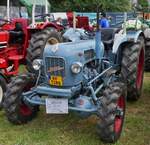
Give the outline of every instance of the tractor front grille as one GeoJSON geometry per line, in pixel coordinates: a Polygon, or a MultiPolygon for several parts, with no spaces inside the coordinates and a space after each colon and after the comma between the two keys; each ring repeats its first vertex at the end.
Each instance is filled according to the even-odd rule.
{"type": "Polygon", "coordinates": [[[46,63],[46,71],[48,74],[48,76],[58,76],[65,77],[65,60],[63,58],[57,57],[46,57],[46,61],[45,59],[46,63]]]}

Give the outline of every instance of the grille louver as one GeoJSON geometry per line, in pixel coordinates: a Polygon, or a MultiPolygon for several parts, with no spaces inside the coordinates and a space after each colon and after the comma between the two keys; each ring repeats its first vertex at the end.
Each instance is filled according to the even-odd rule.
{"type": "Polygon", "coordinates": [[[49,76],[58,76],[65,77],[65,62],[63,58],[55,57],[46,57],[46,72],[47,72],[49,76]]]}

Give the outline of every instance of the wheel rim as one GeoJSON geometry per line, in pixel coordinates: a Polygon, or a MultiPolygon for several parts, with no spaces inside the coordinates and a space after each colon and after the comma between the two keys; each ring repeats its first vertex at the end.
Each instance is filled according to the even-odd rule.
{"type": "Polygon", "coordinates": [[[144,61],[144,50],[142,49],[139,56],[138,68],[137,73],[136,85],[138,89],[140,89],[142,85],[143,75],[144,61]]]}
{"type": "Polygon", "coordinates": [[[59,43],[59,42],[56,38],[52,37],[50,38],[49,38],[47,42],[52,45],[59,43]]]}
{"type": "Polygon", "coordinates": [[[25,104],[21,104],[20,107],[20,111],[23,116],[28,116],[32,114],[32,110],[26,105],[25,104]]]}
{"type": "Polygon", "coordinates": [[[1,85],[0,87],[0,105],[2,103],[3,97],[3,90],[1,85]]]}
{"type": "Polygon", "coordinates": [[[118,99],[117,104],[117,112],[115,117],[114,128],[115,133],[120,133],[122,128],[122,125],[124,120],[125,106],[125,100],[123,96],[122,96],[118,99]]]}

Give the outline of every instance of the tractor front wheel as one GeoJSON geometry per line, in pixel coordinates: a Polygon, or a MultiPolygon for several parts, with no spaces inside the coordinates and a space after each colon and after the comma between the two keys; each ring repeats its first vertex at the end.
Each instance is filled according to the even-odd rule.
{"type": "Polygon", "coordinates": [[[145,52],[145,47],[143,41],[143,39],[139,39],[138,43],[126,45],[123,52],[122,65],[121,72],[124,79],[125,80],[127,80],[127,91],[128,89],[127,95],[128,99],[135,101],[138,100],[141,95],[143,83],[144,68],[145,52]]]}
{"type": "Polygon", "coordinates": [[[47,42],[52,45],[62,42],[62,38],[60,34],[56,29],[52,28],[47,28],[43,30],[42,31],[37,33],[33,35],[29,44],[29,46],[27,50],[27,58],[26,56],[27,64],[27,68],[29,72],[35,73],[37,72],[33,69],[32,64],[32,62],[36,59],[42,58],[43,51],[47,42]]]}
{"type": "Polygon", "coordinates": [[[11,123],[16,124],[22,124],[26,123],[31,120],[36,116],[38,110],[38,106],[30,106],[26,105],[23,99],[22,94],[23,92],[28,91],[33,87],[35,83],[35,79],[34,79],[33,75],[29,74],[24,74],[19,76],[18,76],[12,80],[8,86],[7,91],[6,89],[5,97],[4,101],[3,106],[5,110],[6,116],[11,123]]]}
{"type": "Polygon", "coordinates": [[[98,132],[100,136],[101,140],[107,143],[115,143],[119,138],[121,134],[124,121],[126,104],[126,87],[124,83],[118,82],[113,82],[105,89],[103,93],[103,97],[101,99],[101,106],[99,110],[100,121],[98,123],[98,132]]]}

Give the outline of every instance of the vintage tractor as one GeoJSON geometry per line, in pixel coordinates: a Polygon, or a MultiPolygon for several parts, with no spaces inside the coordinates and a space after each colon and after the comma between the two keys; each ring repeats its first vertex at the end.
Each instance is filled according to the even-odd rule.
{"type": "Polygon", "coordinates": [[[7,20],[3,19],[0,19],[1,24],[0,27],[0,108],[1,108],[3,100],[3,93],[6,89],[6,85],[9,81],[11,77],[18,74],[19,65],[22,64],[27,64],[27,68],[31,71],[31,67],[30,63],[31,63],[33,58],[30,57],[30,54],[34,54],[37,57],[41,52],[44,47],[47,40],[52,43],[52,44],[57,43],[62,41],[59,32],[55,32],[63,30],[63,26],[57,25],[56,23],[50,22],[48,20],[48,11],[46,8],[45,16],[41,15],[42,19],[44,16],[45,20],[45,21],[36,23],[35,18],[36,20],[35,12],[34,14],[35,10],[36,0],[33,6],[32,18],[32,22],[33,23],[29,24],[29,20],[24,18],[16,18],[10,19],[9,14],[9,0],[7,0],[7,20]],[[26,56],[27,51],[28,51],[28,55],[26,56]],[[27,60],[26,62],[26,58],[27,56],[27,60]]]}
{"type": "MultiPolygon", "coordinates": [[[[35,71],[35,73],[25,73],[14,78],[9,84],[5,94],[4,107],[6,115],[9,121],[14,124],[24,124],[36,117],[40,105],[46,106],[46,112],[52,114],[65,114],[70,111],[74,111],[80,116],[85,118],[95,114],[98,118],[98,133],[103,142],[115,142],[119,139],[122,129],[125,115],[126,103],[126,94],[131,100],[136,100],[140,97],[142,88],[144,63],[144,35],[141,30],[131,31],[126,31],[126,25],[124,25],[123,29],[112,28],[102,29],[97,28],[96,34],[92,38],[92,35],[88,33],[77,33],[83,36],[76,35],[81,39],[73,42],[58,43],[52,46],[47,38],[46,46],[43,51],[41,58],[32,57],[32,63],[30,64],[35,71]]],[[[97,22],[99,19],[99,13],[97,16],[97,22]]],[[[75,33],[80,30],[74,30],[75,33]]],[[[125,16],[125,22],[127,17],[125,16]]],[[[72,37],[71,33],[69,36],[72,37]]]]}

